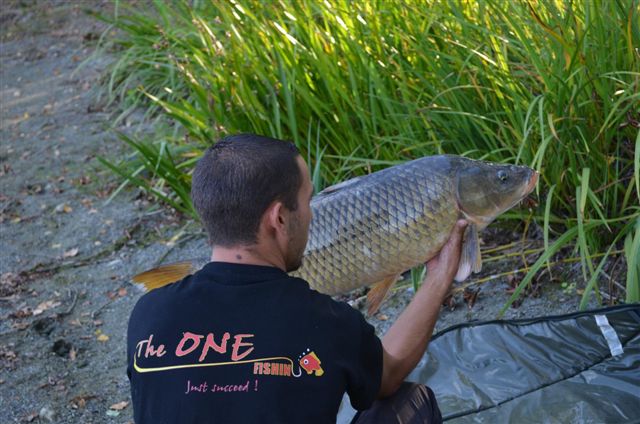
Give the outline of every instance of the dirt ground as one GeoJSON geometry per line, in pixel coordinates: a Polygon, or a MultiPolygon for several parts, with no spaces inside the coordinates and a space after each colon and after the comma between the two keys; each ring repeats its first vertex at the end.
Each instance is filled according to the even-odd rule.
{"type": "MultiPolygon", "coordinates": [[[[127,152],[114,135],[114,129],[133,133],[146,130],[134,113],[114,128],[111,112],[95,99],[99,76],[110,60],[109,56],[93,56],[98,38],[106,28],[82,12],[83,7],[110,9],[110,2],[79,1],[2,1],[0,17],[1,120],[0,125],[0,237],[0,422],[125,423],[133,421],[126,374],[125,337],[129,313],[142,292],[129,281],[132,275],[150,267],[166,255],[165,261],[209,255],[203,234],[192,224],[163,209],[150,209],[150,203],[135,190],[124,190],[107,204],[107,199],[120,182],[100,165],[96,157],[118,158],[127,152]]],[[[493,319],[509,296],[510,283],[504,277],[456,295],[444,308],[437,329],[472,320],[493,319]]],[[[538,291],[507,312],[506,318],[558,314],[577,310],[579,298],[575,284],[562,287],[558,281],[537,286],[538,291]]],[[[376,317],[370,319],[381,335],[410,299],[411,288],[396,291],[376,317]]],[[[484,236],[486,244],[496,243],[494,236],[515,242],[521,236],[516,229],[501,229],[484,236]]],[[[478,279],[522,266],[516,262],[489,264],[478,279]]]]}

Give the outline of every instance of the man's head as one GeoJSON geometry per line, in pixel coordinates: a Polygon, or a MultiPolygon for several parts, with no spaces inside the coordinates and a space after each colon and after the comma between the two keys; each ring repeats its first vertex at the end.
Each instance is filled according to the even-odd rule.
{"type": "Polygon", "coordinates": [[[226,248],[255,245],[258,241],[260,227],[264,220],[273,227],[274,236],[279,230],[282,237],[286,237],[283,246],[287,272],[300,266],[302,254],[307,241],[309,222],[311,218],[309,203],[311,191],[307,168],[296,147],[292,143],[252,134],[245,134],[226,137],[207,150],[193,172],[191,195],[195,207],[209,236],[209,240],[212,245],[226,248]]]}

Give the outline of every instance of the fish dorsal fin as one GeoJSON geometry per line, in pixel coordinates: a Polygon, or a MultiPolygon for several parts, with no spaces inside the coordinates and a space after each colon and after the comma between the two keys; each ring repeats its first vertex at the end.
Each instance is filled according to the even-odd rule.
{"type": "Polygon", "coordinates": [[[367,312],[369,316],[373,315],[377,312],[388,293],[390,289],[397,280],[400,275],[393,275],[380,281],[373,286],[367,295],[367,312]]]}
{"type": "Polygon", "coordinates": [[[351,179],[350,179],[328,187],[318,193],[316,196],[323,196],[334,193],[338,191],[342,190],[360,181],[364,177],[356,177],[351,179]]]}
{"type": "Polygon", "coordinates": [[[132,279],[135,283],[141,284],[148,291],[161,287],[182,279],[190,273],[192,269],[192,261],[184,261],[160,266],[135,275],[132,279]]]}
{"type": "Polygon", "coordinates": [[[480,271],[482,267],[482,262],[477,229],[475,224],[470,223],[466,228],[463,241],[459,266],[455,279],[458,282],[464,281],[472,272],[476,273],[480,271]]]}

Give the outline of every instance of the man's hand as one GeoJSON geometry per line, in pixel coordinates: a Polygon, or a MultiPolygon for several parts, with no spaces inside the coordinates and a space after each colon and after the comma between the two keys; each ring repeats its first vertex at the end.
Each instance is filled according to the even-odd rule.
{"type": "Polygon", "coordinates": [[[468,224],[466,220],[460,218],[456,223],[450,235],[449,239],[442,248],[440,252],[426,263],[428,272],[427,278],[431,279],[435,278],[439,280],[447,280],[450,284],[458,269],[461,253],[461,248],[464,232],[468,224]]]}

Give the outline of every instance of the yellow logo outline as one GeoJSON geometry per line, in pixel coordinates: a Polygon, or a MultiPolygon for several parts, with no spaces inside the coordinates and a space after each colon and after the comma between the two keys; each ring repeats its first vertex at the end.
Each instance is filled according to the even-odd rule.
{"type": "Polygon", "coordinates": [[[262,362],[276,360],[287,360],[291,365],[292,375],[298,378],[301,374],[301,370],[300,367],[297,376],[294,371],[294,363],[289,357],[276,357],[260,358],[249,360],[222,362],[187,364],[159,367],[153,367],[147,368],[138,366],[136,361],[137,355],[134,354],[134,370],[140,373],[145,373],[167,371],[180,369],[205,367],[242,364],[258,362],[262,362]]]}

